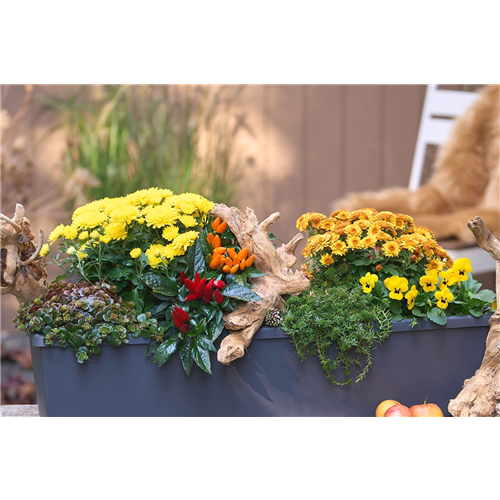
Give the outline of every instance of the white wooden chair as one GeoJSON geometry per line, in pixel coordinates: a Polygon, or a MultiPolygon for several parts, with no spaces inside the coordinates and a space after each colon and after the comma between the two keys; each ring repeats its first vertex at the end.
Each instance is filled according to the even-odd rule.
{"type": "MultiPolygon", "coordinates": [[[[455,118],[461,115],[477,98],[477,92],[443,90],[439,89],[437,84],[428,85],[424,102],[409,184],[409,190],[415,190],[421,185],[426,149],[427,145],[441,145],[449,136],[455,118]]],[[[464,248],[446,249],[450,256],[455,260],[462,257],[466,257],[470,259],[474,274],[495,271],[496,263],[490,255],[478,246],[464,248]]]]}

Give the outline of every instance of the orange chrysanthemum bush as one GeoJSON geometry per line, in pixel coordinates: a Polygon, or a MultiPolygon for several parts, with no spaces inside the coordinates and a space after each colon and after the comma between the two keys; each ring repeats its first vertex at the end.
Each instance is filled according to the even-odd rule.
{"type": "Polygon", "coordinates": [[[441,325],[447,323],[447,316],[471,314],[477,316],[492,312],[491,305],[495,298],[494,291],[480,290],[481,285],[471,277],[472,268],[468,259],[459,259],[454,263],[446,251],[438,243],[430,230],[416,225],[410,216],[386,211],[378,212],[370,207],[354,211],[338,210],[328,216],[318,213],[306,213],[297,220],[298,230],[309,232],[309,238],[302,254],[307,257],[306,267],[312,278],[328,282],[330,277],[338,273],[353,276],[366,294],[372,294],[373,299],[388,302],[394,321],[410,317],[416,324],[416,318],[425,317],[441,325]]]}

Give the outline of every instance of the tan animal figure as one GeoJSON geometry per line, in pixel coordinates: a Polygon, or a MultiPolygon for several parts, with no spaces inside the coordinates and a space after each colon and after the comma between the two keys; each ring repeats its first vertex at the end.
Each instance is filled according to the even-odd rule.
{"type": "Polygon", "coordinates": [[[453,238],[467,244],[476,242],[466,223],[477,216],[481,217],[493,234],[499,237],[500,229],[499,180],[500,158],[500,85],[489,85],[482,90],[478,98],[464,114],[457,119],[449,139],[441,147],[433,167],[432,175],[428,182],[415,191],[399,187],[373,192],[352,193],[332,204],[332,210],[341,209],[352,210],[369,207],[380,211],[384,210],[411,215],[417,225],[429,228],[439,240],[453,238]]]}
{"type": "Polygon", "coordinates": [[[37,248],[33,243],[34,235],[30,228],[30,221],[24,216],[25,212],[24,207],[17,203],[14,216],[12,219],[0,213],[1,281],[1,295],[12,294],[17,298],[19,302],[30,301],[46,292],[48,288],[48,275],[45,265],[45,258],[39,255],[43,242],[43,232],[40,228],[40,238],[37,248]]]}

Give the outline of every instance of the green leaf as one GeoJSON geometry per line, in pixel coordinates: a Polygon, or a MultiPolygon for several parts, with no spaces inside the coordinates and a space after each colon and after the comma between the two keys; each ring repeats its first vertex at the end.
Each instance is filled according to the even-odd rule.
{"type": "Polygon", "coordinates": [[[257,278],[265,275],[265,273],[253,267],[249,267],[251,268],[247,268],[242,272],[237,275],[237,276],[241,276],[243,278],[257,278]]]}
{"type": "Polygon", "coordinates": [[[401,315],[402,310],[402,306],[400,301],[393,299],[391,299],[390,304],[390,308],[392,313],[396,316],[401,315]]]}
{"type": "Polygon", "coordinates": [[[178,293],[178,283],[176,279],[158,273],[150,272],[143,275],[143,281],[151,288],[156,292],[163,295],[170,296],[176,296],[178,293]]]}
{"type": "Polygon", "coordinates": [[[418,309],[417,308],[413,308],[411,311],[411,313],[415,316],[423,318],[427,317],[426,316],[426,314],[422,312],[418,309]]]}
{"type": "Polygon", "coordinates": [[[427,313],[427,318],[434,322],[435,323],[441,325],[445,325],[447,322],[447,317],[443,309],[438,308],[434,307],[428,312],[427,313]]]}
{"type": "Polygon", "coordinates": [[[179,340],[178,338],[170,338],[163,342],[157,349],[153,359],[153,363],[158,361],[158,366],[160,367],[170,358],[172,354],[176,351],[179,340]]]}
{"type": "Polygon", "coordinates": [[[469,312],[472,316],[477,317],[482,317],[483,315],[483,311],[478,309],[470,309],[469,312]]]}
{"type": "Polygon", "coordinates": [[[191,351],[192,357],[198,366],[207,373],[211,374],[211,367],[209,351],[198,346],[196,342],[191,343],[191,351]]]}
{"type": "Polygon", "coordinates": [[[198,238],[195,242],[189,249],[187,255],[187,260],[188,268],[193,276],[197,273],[195,272],[201,273],[205,271],[205,257],[202,250],[200,242],[198,238]]]}
{"type": "Polygon", "coordinates": [[[208,350],[214,352],[218,351],[217,350],[213,344],[208,338],[204,337],[199,337],[196,341],[199,347],[203,349],[208,350]]]}
{"type": "Polygon", "coordinates": [[[191,355],[191,351],[190,348],[192,341],[191,339],[182,340],[179,344],[178,353],[183,367],[188,377],[189,377],[193,364],[193,359],[191,355]]]}
{"type": "Polygon", "coordinates": [[[54,279],[53,283],[56,283],[67,278],[67,275],[63,274],[64,275],[59,275],[54,279]]]}
{"type": "Polygon", "coordinates": [[[496,299],[496,295],[493,291],[485,289],[480,291],[479,292],[472,295],[471,298],[481,300],[489,304],[493,303],[496,299]]]}
{"type": "Polygon", "coordinates": [[[223,296],[240,300],[248,302],[256,302],[262,300],[262,298],[250,289],[236,283],[231,283],[224,288],[222,292],[223,296]]]}
{"type": "Polygon", "coordinates": [[[145,322],[147,321],[147,317],[146,314],[142,313],[137,316],[137,321],[141,323],[145,322]]]}
{"type": "Polygon", "coordinates": [[[155,354],[159,345],[159,343],[155,340],[151,339],[148,346],[145,357],[147,358],[148,357],[155,354]]]}

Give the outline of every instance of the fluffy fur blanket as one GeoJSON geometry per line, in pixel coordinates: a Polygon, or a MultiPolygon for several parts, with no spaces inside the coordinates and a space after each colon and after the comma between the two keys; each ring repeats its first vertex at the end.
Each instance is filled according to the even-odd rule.
{"type": "Polygon", "coordinates": [[[478,98],[464,114],[457,119],[450,137],[440,148],[429,181],[414,192],[399,187],[373,192],[353,193],[332,203],[332,210],[340,209],[353,210],[368,207],[411,215],[417,225],[429,228],[439,240],[454,238],[466,244],[475,243],[474,236],[467,227],[467,222],[476,216],[480,216],[494,235],[500,236],[499,174],[500,164],[500,85],[490,85],[482,89],[478,98]]]}

